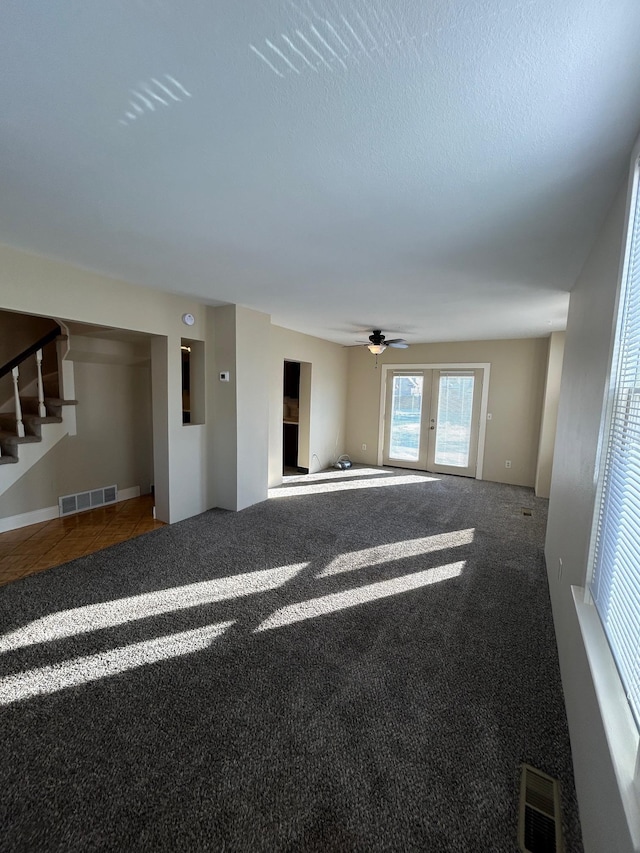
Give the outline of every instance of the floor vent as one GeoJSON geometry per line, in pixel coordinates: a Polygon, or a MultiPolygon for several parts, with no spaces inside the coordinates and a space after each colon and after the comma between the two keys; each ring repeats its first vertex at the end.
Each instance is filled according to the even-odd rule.
{"type": "Polygon", "coordinates": [[[59,498],[59,514],[61,517],[92,509],[109,504],[114,504],[117,500],[117,486],[114,485],[93,490],[65,496],[59,498]]]}
{"type": "Polygon", "coordinates": [[[533,515],[532,509],[527,507],[521,507],[521,513],[523,516],[530,517],[533,515]]]}
{"type": "Polygon", "coordinates": [[[563,853],[564,849],[562,836],[559,783],[556,779],[529,765],[522,764],[519,811],[518,838],[520,850],[524,853],[563,853]]]}

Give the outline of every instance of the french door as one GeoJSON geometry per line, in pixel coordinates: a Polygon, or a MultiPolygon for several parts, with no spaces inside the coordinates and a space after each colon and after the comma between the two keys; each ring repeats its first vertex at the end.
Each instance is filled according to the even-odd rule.
{"type": "Polygon", "coordinates": [[[475,477],[476,472],[482,381],[482,371],[471,369],[419,369],[415,370],[394,370],[387,373],[385,401],[383,463],[387,465],[475,477]]]}

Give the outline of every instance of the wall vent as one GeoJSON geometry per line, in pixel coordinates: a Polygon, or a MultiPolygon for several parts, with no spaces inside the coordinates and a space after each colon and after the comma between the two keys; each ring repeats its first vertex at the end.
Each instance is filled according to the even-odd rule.
{"type": "Polygon", "coordinates": [[[117,500],[117,485],[113,485],[93,490],[65,496],[59,498],[59,513],[60,517],[81,512],[102,506],[115,503],[117,500]]]}
{"type": "Polygon", "coordinates": [[[523,764],[521,775],[518,834],[519,849],[525,853],[564,853],[561,822],[559,781],[527,764],[523,764]]]}

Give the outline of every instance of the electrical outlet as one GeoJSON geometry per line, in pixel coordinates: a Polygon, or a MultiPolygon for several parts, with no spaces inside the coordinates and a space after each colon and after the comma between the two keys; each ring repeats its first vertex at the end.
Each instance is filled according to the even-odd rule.
{"type": "Polygon", "coordinates": [[[505,463],[505,468],[509,469],[510,468],[512,467],[512,463],[511,460],[506,460],[505,463]]]}
{"type": "Polygon", "coordinates": [[[367,450],[367,444],[365,443],[364,442],[361,446],[362,450],[365,451],[367,450]]]}
{"type": "Polygon", "coordinates": [[[558,578],[559,582],[562,578],[563,568],[563,561],[561,557],[560,557],[558,561],[558,578]]]}
{"type": "Polygon", "coordinates": [[[487,413],[487,420],[492,420],[492,413],[487,413]]]}

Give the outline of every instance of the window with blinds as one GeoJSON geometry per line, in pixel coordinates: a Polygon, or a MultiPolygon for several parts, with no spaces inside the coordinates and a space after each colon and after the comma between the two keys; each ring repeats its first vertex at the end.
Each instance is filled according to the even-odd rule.
{"type": "Polygon", "coordinates": [[[619,303],[616,335],[611,372],[611,381],[603,450],[601,481],[595,528],[594,564],[591,591],[637,724],[640,729],[640,205],[638,199],[638,163],[636,163],[630,212],[626,252],[619,303]]]}

